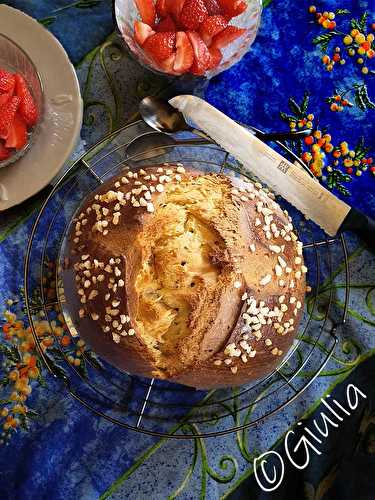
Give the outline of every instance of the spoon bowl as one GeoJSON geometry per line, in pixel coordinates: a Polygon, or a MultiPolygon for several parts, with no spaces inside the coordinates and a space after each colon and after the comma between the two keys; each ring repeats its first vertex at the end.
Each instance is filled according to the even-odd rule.
{"type": "Polygon", "coordinates": [[[142,100],[139,106],[139,111],[143,119],[149,126],[157,131],[169,134],[186,130],[192,130],[186,122],[182,114],[165,100],[157,97],[149,96],[142,100]]]}

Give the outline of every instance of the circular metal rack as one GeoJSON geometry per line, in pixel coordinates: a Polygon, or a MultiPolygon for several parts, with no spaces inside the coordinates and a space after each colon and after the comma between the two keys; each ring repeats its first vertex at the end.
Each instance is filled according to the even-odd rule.
{"type": "MultiPolygon", "coordinates": [[[[95,414],[125,428],[156,436],[179,438],[211,437],[245,429],[276,413],[298,397],[315,380],[330,358],[337,342],[337,330],[345,323],[349,292],[349,268],[345,241],[343,235],[336,239],[327,239],[326,234],[281,199],[277,201],[290,212],[304,247],[304,256],[309,270],[307,278],[312,291],[307,297],[304,315],[297,338],[287,355],[276,369],[264,378],[243,386],[206,392],[154,379],[148,379],[123,373],[98,358],[88,349],[83,352],[79,367],[73,363],[69,353],[78,346],[79,336],[70,319],[61,284],[60,273],[64,242],[68,227],[84,198],[106,179],[123,170],[140,168],[144,165],[178,161],[189,167],[198,167],[206,171],[222,172],[227,175],[251,177],[236,160],[214,143],[203,143],[190,133],[176,134],[173,144],[167,144],[162,134],[150,136],[151,129],[140,120],[121,129],[106,138],[77,160],[57,183],[40,210],[32,229],[25,261],[25,295],[27,312],[37,348],[49,372],[64,384],[70,395],[95,414]],[[334,306],[332,288],[326,284],[334,279],[333,262],[344,261],[346,281],[345,307],[338,312],[334,306]],[[38,333],[38,322],[47,320],[55,344],[47,349],[38,333]],[[71,339],[70,347],[63,347],[61,340],[61,323],[71,339]],[[145,139],[152,137],[152,143],[145,146],[145,139]]],[[[274,146],[305,168],[303,163],[283,144],[278,143],[274,146]]]]}

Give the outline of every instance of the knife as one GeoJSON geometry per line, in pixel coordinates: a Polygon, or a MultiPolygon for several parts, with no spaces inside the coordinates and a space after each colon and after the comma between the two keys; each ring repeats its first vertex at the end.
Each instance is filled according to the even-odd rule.
{"type": "Polygon", "coordinates": [[[303,171],[253,135],[253,134],[205,101],[195,96],[189,95],[181,95],[170,99],[170,104],[182,112],[185,118],[195,126],[206,133],[215,142],[237,159],[261,181],[278,193],[331,236],[347,230],[355,232],[371,249],[375,251],[375,221],[342,201],[303,171]]]}

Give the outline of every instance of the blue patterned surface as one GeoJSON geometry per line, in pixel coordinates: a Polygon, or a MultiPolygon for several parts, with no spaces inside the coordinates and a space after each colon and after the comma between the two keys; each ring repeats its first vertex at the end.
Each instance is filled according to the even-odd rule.
{"type": "MultiPolygon", "coordinates": [[[[160,444],[159,440],[123,430],[95,417],[66,395],[61,383],[52,381],[49,376],[47,387],[35,389],[28,404],[41,414],[28,432],[17,432],[8,446],[0,449],[0,499],[96,499],[133,465],[142,454],[148,452],[149,457],[137,461],[138,465],[118,487],[111,497],[121,499],[164,499],[178,487],[193,459],[193,442],[166,441],[160,444]]],[[[270,130],[288,128],[279,118],[279,111],[287,111],[289,97],[294,96],[299,103],[307,89],[311,94],[310,108],[322,126],[326,126],[336,141],[356,142],[361,134],[375,157],[375,144],[372,130],[375,111],[360,112],[356,107],[339,114],[331,112],[323,99],[331,95],[335,84],[350,86],[361,77],[355,64],[349,63],[331,73],[325,71],[320,61],[320,51],[312,46],[311,40],[319,31],[317,25],[309,23],[308,2],[274,2],[264,11],[261,31],[251,52],[237,65],[211,82],[206,94],[207,99],[235,119],[270,130]]],[[[22,9],[38,18],[57,17],[49,27],[62,42],[75,63],[105,39],[113,29],[110,0],[103,0],[90,9],[71,8],[56,14],[52,11],[69,2],[32,2],[16,0],[8,3],[22,9]]],[[[373,334],[373,313],[366,301],[369,284],[373,283],[373,258],[366,252],[360,252],[352,264],[352,282],[363,286],[352,291],[350,306],[361,318],[350,316],[343,338],[349,341],[354,339],[361,345],[362,353],[373,352],[375,345],[373,334]]],[[[319,380],[298,400],[280,413],[250,431],[246,439],[250,450],[266,451],[300,418],[329,386],[334,378],[327,377],[319,380]]],[[[0,305],[10,297],[18,297],[22,281],[24,251],[33,220],[33,216],[0,243],[0,305]]],[[[234,480],[226,484],[207,477],[206,499],[217,499],[248,475],[251,467],[238,450],[234,435],[206,441],[207,454],[211,467],[223,475],[218,463],[224,455],[233,456],[238,467],[234,480]]],[[[352,181],[350,203],[375,214],[373,185],[375,178],[368,173],[352,181]]],[[[87,143],[93,143],[107,131],[107,115],[96,109],[96,123],[84,126],[83,137],[87,143]]],[[[89,97],[111,103],[112,97],[99,66],[94,65],[94,86],[89,97]]],[[[202,487],[199,458],[196,472],[178,498],[195,499],[201,495],[202,487]]],[[[318,485],[331,465],[339,461],[332,451],[332,460],[315,463],[314,472],[308,471],[308,480],[318,485]]],[[[369,1],[346,2],[326,2],[330,10],[346,7],[356,16],[369,7],[369,1]]],[[[118,65],[113,67],[121,94],[127,96],[127,86],[133,89],[129,74],[118,65]]],[[[258,486],[244,482],[240,494],[251,491],[254,498],[261,498],[258,486]]],[[[83,87],[90,59],[79,64],[78,73],[83,87]]],[[[368,76],[368,87],[375,100],[374,76],[368,76]]],[[[126,118],[135,109],[133,97],[129,107],[124,106],[126,118]]],[[[358,241],[349,239],[350,254],[358,248],[358,241]]],[[[283,490],[277,498],[282,498],[282,494],[293,495],[293,484],[288,480],[289,493],[283,490]]],[[[337,356],[347,359],[351,355],[341,351],[341,344],[337,356]]],[[[343,272],[338,274],[337,283],[344,282],[343,272]]],[[[355,422],[348,432],[356,433],[355,422]]],[[[337,300],[343,300],[342,292],[338,292],[337,300]]],[[[366,384],[366,377],[362,376],[361,383],[366,384]]],[[[360,498],[367,498],[367,490],[360,498]]]]}

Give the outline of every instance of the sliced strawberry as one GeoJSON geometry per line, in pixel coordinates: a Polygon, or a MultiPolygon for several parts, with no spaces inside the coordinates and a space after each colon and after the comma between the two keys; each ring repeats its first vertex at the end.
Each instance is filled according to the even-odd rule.
{"type": "Polygon", "coordinates": [[[203,0],[186,0],[183,7],[180,17],[180,22],[186,29],[191,30],[198,30],[199,27],[207,17],[208,13],[207,9],[203,0]]]}
{"type": "Polygon", "coordinates": [[[210,46],[212,43],[212,39],[211,37],[204,34],[205,33],[200,33],[200,35],[202,39],[207,47],[211,47],[210,46]]]}
{"type": "Polygon", "coordinates": [[[246,29],[238,28],[234,26],[229,26],[226,28],[213,38],[212,44],[211,46],[218,49],[222,49],[231,43],[239,37],[248,31],[246,29]]]}
{"type": "Polygon", "coordinates": [[[0,140],[0,161],[3,161],[9,158],[10,154],[10,152],[0,140]]]}
{"type": "Polygon", "coordinates": [[[142,20],[144,23],[150,25],[148,26],[153,26],[155,22],[156,18],[156,12],[153,0],[135,0],[135,2],[142,20]]]}
{"type": "Polygon", "coordinates": [[[15,76],[11,73],[5,70],[1,69],[0,70],[0,93],[13,93],[15,85],[15,76]]]}
{"type": "Polygon", "coordinates": [[[166,59],[171,56],[174,51],[175,47],[176,39],[176,33],[168,32],[162,33],[156,33],[148,38],[144,44],[144,49],[151,57],[157,61],[162,61],[166,59]]]}
{"type": "MultiPolygon", "coordinates": [[[[200,34],[205,42],[210,40],[216,35],[225,29],[228,25],[228,23],[224,16],[218,15],[212,16],[207,17],[200,27],[200,34]]],[[[205,43],[208,45],[210,43],[205,43]]]]}
{"type": "Polygon", "coordinates": [[[176,57],[176,53],[174,51],[168,58],[164,60],[159,62],[159,65],[162,71],[163,71],[170,74],[174,74],[174,66],[176,57]]]}
{"type": "Polygon", "coordinates": [[[10,92],[8,93],[0,94],[0,106],[1,106],[7,102],[13,94],[14,93],[10,92]]]}
{"type": "Polygon", "coordinates": [[[217,15],[221,15],[223,12],[221,7],[217,0],[204,0],[208,13],[210,16],[217,15]]]}
{"type": "Polygon", "coordinates": [[[210,61],[209,65],[207,69],[210,70],[215,69],[220,63],[222,59],[222,54],[220,50],[214,47],[210,48],[209,47],[210,57],[210,61]]]}
{"type": "Polygon", "coordinates": [[[167,0],[157,0],[155,6],[156,12],[159,18],[163,18],[167,16],[168,14],[167,0]]]}
{"type": "Polygon", "coordinates": [[[27,141],[27,130],[26,125],[24,121],[18,112],[15,115],[14,120],[5,143],[5,148],[14,148],[18,150],[22,149],[26,145],[27,141]]]}
{"type": "Polygon", "coordinates": [[[176,32],[177,30],[176,25],[173,19],[169,14],[168,16],[157,24],[156,23],[155,28],[156,32],[176,32]]]}
{"type": "Polygon", "coordinates": [[[186,0],[166,0],[166,5],[168,13],[172,14],[172,15],[177,23],[180,19],[181,13],[186,0]]]}
{"type": "Polygon", "coordinates": [[[173,70],[177,73],[181,74],[187,72],[193,64],[194,60],[194,53],[193,48],[188,37],[185,32],[178,32],[176,36],[176,46],[177,50],[173,70]]]}
{"type": "Polygon", "coordinates": [[[134,24],[135,41],[138,43],[141,47],[147,39],[155,33],[152,28],[148,25],[140,21],[135,21],[134,24]]]}
{"type": "Polygon", "coordinates": [[[203,75],[207,69],[210,63],[210,54],[208,49],[204,42],[198,33],[194,31],[188,31],[187,34],[193,48],[194,54],[194,62],[190,70],[194,74],[199,75],[203,75]]]}
{"type": "Polygon", "coordinates": [[[33,98],[30,92],[26,82],[22,75],[17,74],[15,75],[16,81],[16,94],[21,100],[19,107],[19,112],[28,127],[34,126],[37,122],[39,117],[39,113],[33,98]]]}
{"type": "Polygon", "coordinates": [[[16,112],[20,105],[21,100],[18,96],[10,97],[12,98],[0,107],[0,138],[6,139],[8,135],[15,116],[16,112]]]}
{"type": "Polygon", "coordinates": [[[222,8],[224,15],[229,19],[238,16],[244,12],[247,8],[247,4],[245,0],[219,0],[220,5],[222,8]]]}

